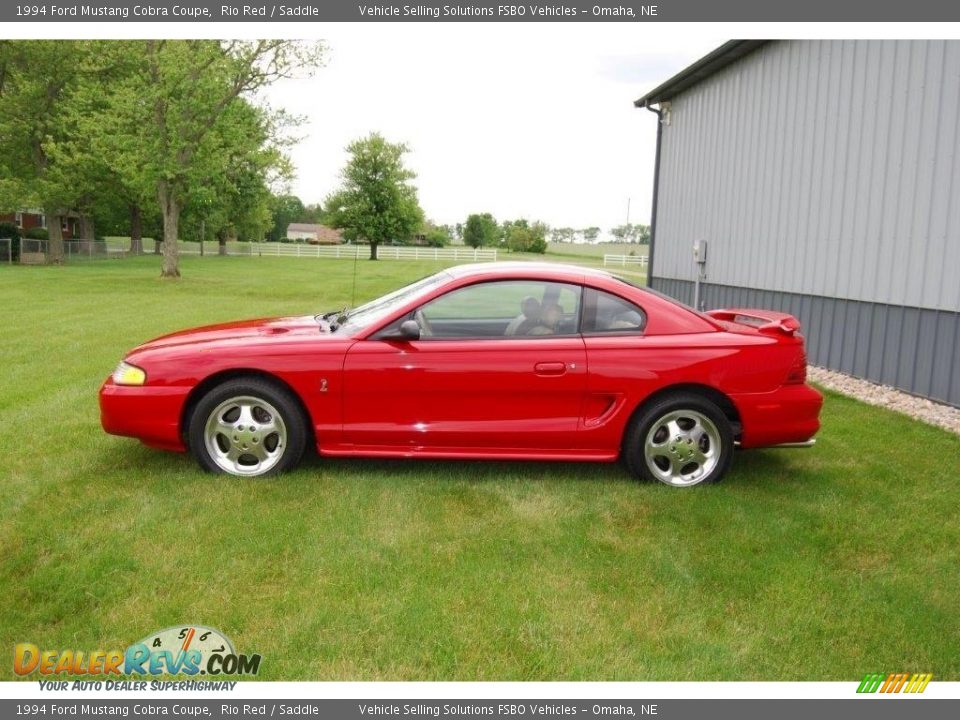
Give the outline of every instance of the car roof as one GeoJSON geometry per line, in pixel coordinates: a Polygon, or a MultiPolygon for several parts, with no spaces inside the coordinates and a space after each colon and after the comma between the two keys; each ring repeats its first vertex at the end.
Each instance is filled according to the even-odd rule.
{"type": "Polygon", "coordinates": [[[465,264],[447,268],[445,272],[455,278],[472,277],[488,277],[526,275],[537,277],[564,278],[574,281],[578,281],[586,277],[609,279],[613,276],[606,271],[575,265],[561,263],[538,261],[501,261],[465,264]]]}

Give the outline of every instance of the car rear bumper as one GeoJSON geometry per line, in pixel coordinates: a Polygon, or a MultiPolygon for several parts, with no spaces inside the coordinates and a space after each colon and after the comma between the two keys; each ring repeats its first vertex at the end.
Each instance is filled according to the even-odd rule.
{"type": "Polygon", "coordinates": [[[815,389],[805,384],[785,385],[770,393],[744,394],[735,395],[732,399],[738,410],[743,428],[739,446],[745,448],[764,447],[788,444],[799,444],[802,448],[816,434],[820,426],[819,416],[823,401],[822,395],[815,389]]]}
{"type": "Polygon", "coordinates": [[[101,388],[99,394],[101,424],[106,433],[136,438],[153,447],[184,452],[186,448],[180,433],[180,416],[189,389],[177,387],[117,386],[108,378],[101,388]]]}

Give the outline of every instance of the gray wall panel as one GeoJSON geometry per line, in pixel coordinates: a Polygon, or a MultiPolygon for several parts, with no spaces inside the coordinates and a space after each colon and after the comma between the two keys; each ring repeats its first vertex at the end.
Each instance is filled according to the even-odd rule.
{"type": "MultiPolygon", "coordinates": [[[[914,372],[920,355],[918,341],[919,337],[920,309],[907,307],[903,311],[903,322],[899,337],[899,364],[896,370],[896,377],[894,384],[899,387],[918,387],[918,382],[914,372]]],[[[932,350],[934,346],[930,345],[927,350],[932,350]]]]}
{"type": "MultiPolygon", "coordinates": [[[[774,41],[672,99],[669,125],[663,126],[654,277],[693,280],[692,244],[698,240],[710,241],[707,272],[710,283],[960,312],[960,41],[821,41],[774,41]]],[[[846,362],[841,349],[836,362],[846,362]]]]}
{"type": "Polygon", "coordinates": [[[837,300],[831,300],[831,313],[833,320],[833,326],[829,344],[829,353],[825,364],[829,367],[843,369],[842,358],[844,345],[847,345],[847,304],[837,300]]]}
{"type": "Polygon", "coordinates": [[[918,352],[916,356],[913,371],[912,383],[918,394],[929,396],[932,388],[933,364],[935,355],[942,351],[938,346],[936,331],[939,313],[921,313],[918,318],[916,348],[929,348],[930,352],[918,352]]]}
{"type": "Polygon", "coordinates": [[[858,337],[858,321],[860,310],[860,303],[842,303],[843,321],[843,336],[839,344],[837,354],[837,360],[831,363],[831,366],[849,374],[854,374],[854,360],[858,337]]]}
{"type": "Polygon", "coordinates": [[[884,334],[882,348],[882,360],[879,381],[884,384],[896,386],[898,379],[897,374],[901,344],[900,338],[903,325],[903,308],[899,306],[888,306],[886,312],[882,313],[884,320],[884,334]]]}
{"type": "MultiPolygon", "coordinates": [[[[900,306],[706,283],[700,288],[706,307],[756,307],[776,309],[793,314],[800,319],[807,344],[808,359],[811,363],[832,368],[960,407],[960,313],[922,308],[900,306]]],[[[651,284],[653,288],[688,304],[692,304],[694,289],[692,281],[656,277],[651,284]]]]}
{"type": "Polygon", "coordinates": [[[818,332],[811,335],[808,340],[808,345],[810,349],[810,357],[817,365],[826,365],[826,352],[829,340],[829,329],[828,324],[831,316],[825,312],[829,299],[817,296],[808,296],[810,301],[810,308],[811,325],[818,327],[818,332]]]}
{"type": "Polygon", "coordinates": [[[950,313],[940,313],[937,318],[936,341],[936,351],[933,355],[932,370],[929,397],[954,397],[960,394],[960,342],[957,337],[960,332],[960,325],[951,321],[950,313]]]}
{"type": "Polygon", "coordinates": [[[882,375],[882,369],[884,354],[884,345],[886,334],[886,313],[879,312],[876,304],[870,304],[870,323],[871,331],[869,343],[870,350],[867,362],[867,372],[864,377],[879,381],[882,375]]]}
{"type": "Polygon", "coordinates": [[[871,340],[872,305],[865,303],[855,303],[857,310],[857,321],[856,344],[854,351],[854,359],[851,374],[860,377],[868,377],[868,360],[870,356],[871,340]]]}

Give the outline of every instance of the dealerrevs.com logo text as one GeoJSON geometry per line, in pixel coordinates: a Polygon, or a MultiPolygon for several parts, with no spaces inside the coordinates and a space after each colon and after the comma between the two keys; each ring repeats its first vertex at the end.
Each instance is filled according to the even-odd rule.
{"type": "Polygon", "coordinates": [[[258,654],[247,655],[237,653],[230,639],[215,629],[196,625],[170,627],[152,634],[123,650],[117,649],[108,650],[44,649],[33,643],[18,643],[14,649],[14,671],[18,677],[38,673],[42,676],[143,676],[176,675],[205,676],[257,675],[262,657],[258,654]]]}

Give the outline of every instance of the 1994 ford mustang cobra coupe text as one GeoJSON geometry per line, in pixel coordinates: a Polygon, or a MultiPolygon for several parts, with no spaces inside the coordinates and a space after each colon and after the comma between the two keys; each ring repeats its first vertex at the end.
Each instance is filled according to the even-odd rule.
{"type": "Polygon", "coordinates": [[[720,310],[703,314],[606,272],[548,263],[491,263],[450,268],[354,309],[312,316],[245,321],[199,328],[161,337],[131,351],[100,390],[101,420],[107,433],[136,437],[151,447],[192,452],[207,471],[257,477],[294,468],[309,443],[323,456],[347,456],[612,461],[622,456],[632,474],[678,487],[720,480],[731,464],[734,447],[809,446],[818,428],[822,397],[806,384],[806,360],[798,321],[789,315],[761,310],[720,310]]]}

